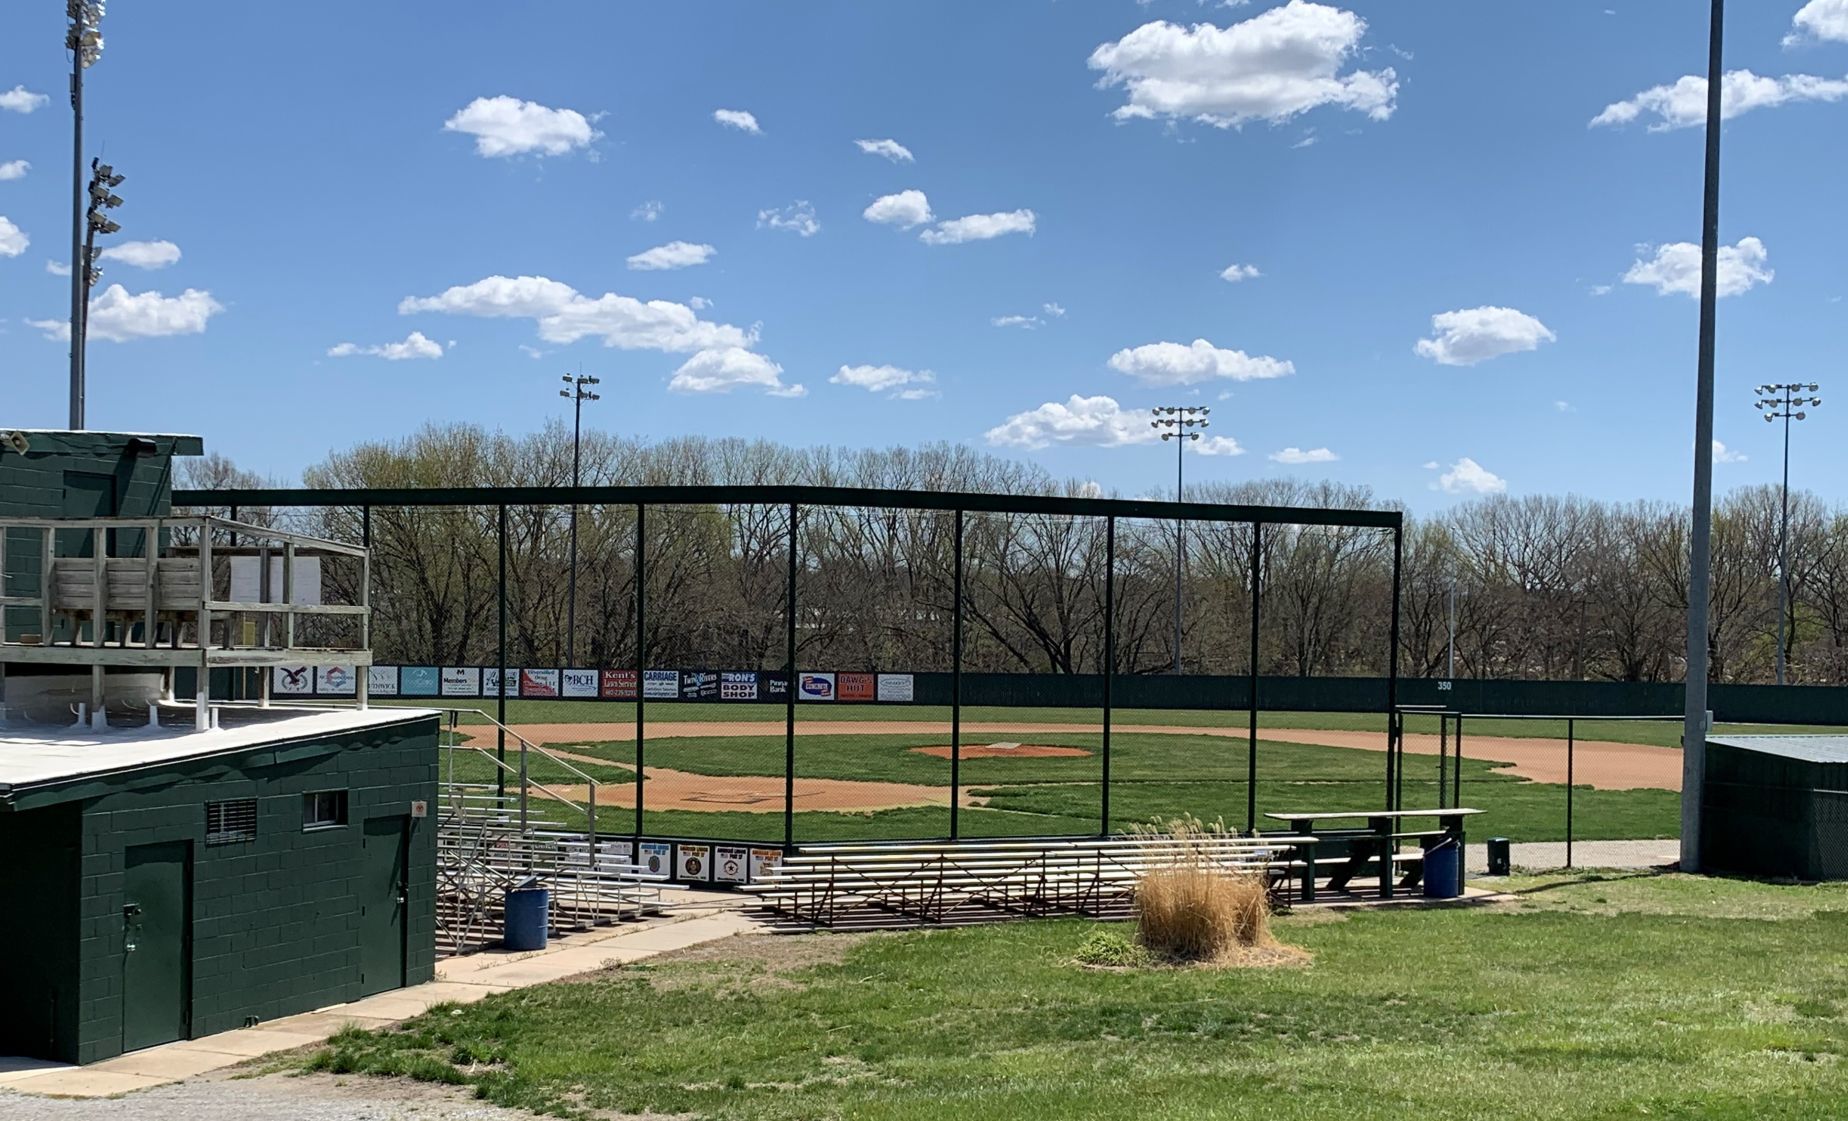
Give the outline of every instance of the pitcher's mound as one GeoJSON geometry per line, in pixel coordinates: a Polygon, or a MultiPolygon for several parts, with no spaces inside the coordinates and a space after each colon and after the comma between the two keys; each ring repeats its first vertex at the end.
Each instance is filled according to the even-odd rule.
{"type": "MultiPolygon", "coordinates": [[[[1006,758],[1085,757],[1091,755],[1090,751],[1074,747],[998,742],[984,745],[966,744],[962,745],[960,754],[963,759],[980,758],[1006,758]]],[[[950,759],[954,750],[949,745],[916,747],[909,750],[937,758],[950,759]]]]}

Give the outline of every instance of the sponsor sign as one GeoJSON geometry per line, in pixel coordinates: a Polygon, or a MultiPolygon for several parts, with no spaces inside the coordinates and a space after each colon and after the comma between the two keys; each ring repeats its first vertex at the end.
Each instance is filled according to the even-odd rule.
{"type": "Polygon", "coordinates": [[[287,666],[279,665],[272,667],[271,691],[273,695],[310,695],[313,691],[313,680],[311,666],[287,666]]]}
{"type": "Polygon", "coordinates": [[[716,846],[713,858],[713,879],[718,882],[733,883],[743,883],[747,881],[748,875],[750,850],[746,847],[716,846]]]}
{"type": "Polygon", "coordinates": [[[720,675],[719,699],[729,701],[752,701],[757,700],[759,689],[757,672],[725,672],[720,675]]]}
{"type": "Polygon", "coordinates": [[[786,674],[781,671],[763,673],[759,674],[760,696],[771,700],[786,701],[788,697],[788,684],[786,674]]]}
{"type": "Polygon", "coordinates": [[[910,674],[882,674],[877,674],[876,691],[876,699],[881,702],[912,703],[915,698],[914,676],[910,674]]]}
{"type": "Polygon", "coordinates": [[[469,667],[443,667],[440,672],[440,690],[442,696],[473,697],[480,695],[481,685],[481,670],[469,667]]]}
{"type": "Polygon", "coordinates": [[[368,691],[371,696],[394,696],[399,694],[399,667],[374,665],[367,669],[368,691]]]}
{"type": "Polygon", "coordinates": [[[510,697],[518,696],[518,671],[513,669],[503,670],[497,667],[484,667],[481,671],[481,695],[485,697],[505,696],[510,697]]]}
{"type": "Polygon", "coordinates": [[[603,670],[600,675],[599,694],[603,699],[634,700],[638,695],[638,676],[635,670],[603,670]]]}
{"type": "Polygon", "coordinates": [[[331,665],[316,667],[316,692],[322,695],[337,696],[350,696],[356,694],[357,679],[354,666],[331,665]]]}
{"type": "Polygon", "coordinates": [[[837,678],[837,698],[842,701],[872,701],[875,697],[875,675],[866,673],[840,673],[837,678]]]}
{"type": "Polygon", "coordinates": [[[553,669],[521,669],[519,673],[519,695],[525,697],[555,697],[559,696],[560,680],[560,671],[553,669]]]}
{"type": "Polygon", "coordinates": [[[716,699],[719,695],[719,674],[705,671],[688,671],[681,674],[680,691],[680,699],[691,700],[716,699]]]}
{"type": "Polygon", "coordinates": [[[591,669],[566,669],[561,672],[561,683],[560,694],[567,698],[595,698],[598,694],[599,678],[598,671],[591,669]]]}
{"type": "Polygon", "coordinates": [[[834,701],[836,696],[835,673],[801,672],[798,679],[798,698],[803,701],[834,701]]]}
{"type": "Polygon", "coordinates": [[[644,872],[655,875],[668,875],[671,869],[672,845],[664,842],[651,842],[645,841],[638,844],[638,851],[635,863],[644,872]]]}
{"type": "Polygon", "coordinates": [[[751,848],[749,856],[749,874],[751,882],[759,882],[765,879],[779,866],[783,856],[782,850],[774,848],[751,848]]]}
{"type": "Polygon", "coordinates": [[[642,697],[649,699],[678,699],[680,695],[680,673],[675,670],[647,670],[642,672],[642,697]]]}
{"type": "Polygon", "coordinates": [[[439,694],[440,674],[437,667],[425,666],[406,666],[400,670],[400,694],[408,696],[435,696],[439,694]]]}
{"type": "Polygon", "coordinates": [[[675,878],[684,881],[703,881],[709,879],[712,871],[711,846],[702,844],[689,844],[684,843],[676,845],[676,873],[675,878]]]}

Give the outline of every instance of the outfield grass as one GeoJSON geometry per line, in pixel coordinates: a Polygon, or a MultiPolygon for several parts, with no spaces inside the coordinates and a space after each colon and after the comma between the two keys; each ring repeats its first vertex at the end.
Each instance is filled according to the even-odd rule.
{"type": "Polygon", "coordinates": [[[1642,875],[1515,880],[1520,902],[1492,907],[1300,913],[1277,920],[1278,936],[1315,954],[1308,969],[1101,972],[1072,965],[1072,953],[1096,923],[1064,920],[855,938],[820,935],[749,940],[493,997],[467,1007],[440,1006],[394,1030],[343,1032],[304,1063],[315,1070],[391,1073],[466,1084],[496,1103],[578,1117],[643,1114],[735,1119],[1049,1119],[1157,1118],[1343,1121],[1700,1118],[1709,1121],[1811,1121],[1848,1114],[1848,889],[1642,875]]]}
{"type": "MultiPolygon", "coordinates": [[[[610,723],[634,726],[635,704],[626,702],[509,699],[507,703],[508,723],[610,723]]],[[[785,710],[780,704],[659,701],[644,706],[649,728],[681,722],[779,721],[785,710]]],[[[851,704],[807,704],[799,706],[799,720],[858,721],[934,721],[940,723],[947,738],[951,716],[948,706],[851,704]]],[[[1578,738],[1679,748],[1681,733],[1680,723],[1582,719],[1575,721],[1578,738]]],[[[1115,727],[1139,724],[1246,728],[1249,710],[1149,709],[1117,708],[1112,716],[1115,727]]],[[[1041,708],[965,706],[961,717],[967,723],[1096,723],[1100,718],[1100,708],[1041,708]]],[[[1386,717],[1381,713],[1261,712],[1261,727],[1386,732],[1386,717]]],[[[1564,739],[1568,730],[1565,720],[1497,720],[1481,718],[1466,721],[1466,735],[1564,739]]],[[[1715,731],[1724,734],[1844,734],[1848,729],[1806,725],[1719,724],[1715,731]]],[[[494,699],[399,698],[376,703],[428,708],[494,710],[494,699]]],[[[1407,723],[1408,732],[1437,734],[1440,722],[1434,717],[1410,716],[1407,723]]],[[[460,720],[467,724],[483,723],[480,717],[465,713],[460,720]]]]}

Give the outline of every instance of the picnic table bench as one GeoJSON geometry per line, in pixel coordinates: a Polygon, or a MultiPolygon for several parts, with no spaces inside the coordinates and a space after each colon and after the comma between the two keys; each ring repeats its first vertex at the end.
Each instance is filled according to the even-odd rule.
{"type": "MultiPolygon", "coordinates": [[[[1320,844],[1303,850],[1312,867],[1304,877],[1306,901],[1313,901],[1315,857],[1346,857],[1346,862],[1330,876],[1327,888],[1341,892],[1370,863],[1379,862],[1381,898],[1393,898],[1396,888],[1416,888],[1423,876],[1425,854],[1439,843],[1452,839],[1461,847],[1465,842],[1464,819],[1484,812],[1476,808],[1456,807],[1435,809],[1268,813],[1263,816],[1288,824],[1288,831],[1271,831],[1261,835],[1282,841],[1300,836],[1315,836],[1320,844]],[[1417,818],[1436,818],[1439,826],[1436,830],[1408,830],[1401,827],[1402,820],[1417,818]],[[1318,822],[1364,820],[1364,828],[1322,828],[1318,822]],[[1399,852],[1400,842],[1419,841],[1418,853],[1399,852]]],[[[1460,867],[1459,887],[1463,882],[1460,867]]]]}

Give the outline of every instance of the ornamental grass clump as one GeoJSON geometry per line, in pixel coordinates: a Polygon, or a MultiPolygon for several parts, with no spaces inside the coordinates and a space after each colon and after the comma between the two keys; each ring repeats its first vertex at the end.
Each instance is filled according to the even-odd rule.
{"type": "Polygon", "coordinates": [[[1235,835],[1218,822],[1207,824],[1189,816],[1133,829],[1131,835],[1169,843],[1156,865],[1143,873],[1134,896],[1138,942],[1153,956],[1176,962],[1222,962],[1277,945],[1270,930],[1270,909],[1266,878],[1261,872],[1230,867],[1216,844],[1235,835]]]}

